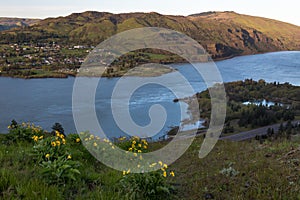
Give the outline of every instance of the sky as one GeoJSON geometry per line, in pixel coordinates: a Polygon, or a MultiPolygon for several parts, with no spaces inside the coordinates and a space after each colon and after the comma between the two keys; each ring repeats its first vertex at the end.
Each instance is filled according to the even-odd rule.
{"type": "Polygon", "coordinates": [[[300,4],[300,0],[249,0],[251,1],[243,0],[166,0],[102,0],[24,0],[1,0],[0,15],[2,17],[40,18],[66,16],[74,12],[95,11],[102,11],[116,13],[139,12],[157,12],[162,14],[181,15],[187,16],[186,15],[209,11],[234,11],[238,13],[275,19],[282,21],[291,23],[300,26],[300,11],[299,13],[300,4]]]}

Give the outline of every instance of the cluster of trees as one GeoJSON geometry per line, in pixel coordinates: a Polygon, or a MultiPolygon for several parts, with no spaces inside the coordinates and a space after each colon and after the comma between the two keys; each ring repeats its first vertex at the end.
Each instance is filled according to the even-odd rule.
{"type": "Polygon", "coordinates": [[[18,70],[7,68],[3,68],[3,71],[7,73],[6,74],[7,76],[18,77],[27,77],[32,76],[38,74],[35,71],[31,70],[18,70]]]}
{"type": "MultiPolygon", "coordinates": [[[[235,131],[235,120],[240,127],[253,128],[265,126],[283,121],[295,120],[295,116],[300,116],[300,86],[294,86],[288,83],[280,83],[276,82],[268,83],[263,80],[255,81],[251,79],[247,79],[244,81],[239,81],[227,83],[224,84],[228,100],[227,107],[226,122],[223,133],[230,133],[235,131]],[[242,103],[250,101],[262,101],[264,100],[276,103],[270,106],[260,104],[260,105],[253,104],[245,105],[242,103]]],[[[211,104],[209,90],[204,91],[196,94],[198,100],[201,117],[205,119],[209,119],[211,114],[211,104]]]]}
{"type": "Polygon", "coordinates": [[[234,126],[231,125],[230,121],[226,123],[224,127],[223,132],[225,134],[229,133],[233,133],[235,131],[234,126]]]}
{"type": "Polygon", "coordinates": [[[227,95],[228,95],[229,99],[238,102],[242,102],[246,101],[253,100],[263,99],[271,101],[285,103],[289,104],[293,101],[300,101],[299,91],[300,87],[294,86],[288,83],[281,83],[275,82],[267,83],[263,80],[256,81],[252,79],[247,79],[244,81],[240,81],[225,83],[225,87],[227,95]]]}
{"type": "Polygon", "coordinates": [[[260,141],[262,142],[266,139],[275,140],[279,138],[284,138],[291,139],[291,136],[294,135],[300,134],[300,123],[293,124],[291,120],[289,120],[284,126],[282,122],[276,132],[273,128],[268,128],[266,134],[256,136],[255,139],[260,141]]]}
{"type": "Polygon", "coordinates": [[[281,123],[281,124],[278,130],[278,136],[285,136],[289,139],[291,135],[295,135],[299,133],[300,133],[300,124],[298,123],[294,125],[290,120],[289,120],[285,126],[281,123]]]}
{"type": "Polygon", "coordinates": [[[68,39],[68,37],[64,35],[59,35],[55,33],[51,32],[48,32],[43,30],[39,30],[29,31],[25,28],[22,28],[24,29],[18,32],[9,32],[5,34],[0,34],[0,42],[1,44],[20,43],[24,43],[29,42],[29,43],[37,41],[46,41],[44,42],[51,41],[62,41],[68,39]]]}
{"type": "Polygon", "coordinates": [[[243,108],[238,117],[239,119],[238,123],[240,127],[248,127],[250,124],[252,128],[257,127],[265,126],[276,123],[277,122],[281,120],[286,121],[290,120],[294,120],[295,116],[295,114],[293,111],[280,106],[275,106],[267,107],[262,105],[256,106],[258,105],[248,105],[243,108]]]}

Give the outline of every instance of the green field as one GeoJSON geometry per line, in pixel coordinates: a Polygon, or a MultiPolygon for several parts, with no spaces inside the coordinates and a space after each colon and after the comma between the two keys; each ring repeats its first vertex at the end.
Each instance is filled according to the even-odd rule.
{"type": "MultiPolygon", "coordinates": [[[[66,170],[61,174],[56,176],[60,178],[52,179],[54,174],[43,174],[45,170],[39,160],[33,147],[36,143],[29,137],[31,133],[27,127],[24,135],[12,131],[7,135],[0,135],[0,175],[1,179],[0,186],[0,199],[300,199],[300,194],[299,160],[300,152],[299,144],[300,140],[299,136],[293,136],[291,140],[281,139],[274,141],[266,141],[261,144],[257,141],[236,142],[224,141],[218,142],[211,153],[203,159],[199,159],[198,155],[200,147],[203,141],[202,137],[196,138],[184,155],[174,163],[167,168],[175,172],[175,177],[169,176],[162,179],[153,178],[153,173],[141,175],[130,174],[123,176],[122,172],[107,167],[95,159],[80,142],[76,142],[77,135],[70,135],[66,137],[66,147],[68,158],[67,162],[72,166],[76,163],[80,163],[79,167],[74,167],[81,173],[76,175],[74,181],[63,174],[70,171],[66,170]],[[144,193],[150,190],[146,187],[140,187],[139,182],[147,180],[164,180],[153,184],[156,186],[166,186],[167,190],[160,190],[156,188],[154,197],[149,194],[137,197],[131,193],[144,193]],[[124,180],[126,176],[131,177],[131,183],[124,188],[124,180]]],[[[161,148],[169,142],[161,142],[149,143],[149,151],[161,148]]],[[[34,134],[44,136],[45,140],[53,137],[33,128],[34,134]]],[[[117,142],[120,147],[125,147],[128,141],[117,142]]],[[[45,155],[41,159],[51,159],[45,155]]],[[[151,185],[151,182],[143,182],[143,184],[151,185]]]]}

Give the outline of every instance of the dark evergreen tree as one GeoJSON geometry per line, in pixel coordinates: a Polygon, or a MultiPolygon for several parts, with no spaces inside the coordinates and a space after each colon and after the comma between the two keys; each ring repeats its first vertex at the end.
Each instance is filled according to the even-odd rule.
{"type": "Polygon", "coordinates": [[[65,135],[64,132],[64,130],[61,124],[59,123],[55,123],[52,127],[53,132],[57,131],[62,134],[65,135]]]}

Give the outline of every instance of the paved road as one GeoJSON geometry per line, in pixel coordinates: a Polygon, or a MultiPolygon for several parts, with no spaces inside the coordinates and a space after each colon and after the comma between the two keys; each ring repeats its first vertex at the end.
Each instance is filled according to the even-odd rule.
{"type": "MultiPolygon", "coordinates": [[[[220,140],[225,140],[240,141],[247,140],[253,138],[257,135],[265,135],[267,132],[268,128],[273,128],[275,132],[278,131],[280,124],[273,124],[275,125],[271,125],[255,129],[248,131],[243,132],[228,136],[221,137],[220,140]]],[[[291,121],[293,122],[291,123],[295,124],[300,123],[300,120],[291,121]]],[[[285,125],[286,125],[286,122],[282,124],[285,125]]]]}
{"type": "MultiPolygon", "coordinates": [[[[267,132],[268,128],[273,128],[275,132],[278,131],[279,127],[280,127],[280,123],[276,124],[275,124],[259,128],[243,132],[238,133],[233,135],[220,137],[219,140],[225,140],[238,141],[242,141],[250,139],[255,138],[256,135],[265,135],[267,132]]],[[[176,137],[178,140],[185,139],[193,137],[195,137],[195,135],[194,135],[196,130],[191,130],[182,132],[181,131],[181,135],[176,137]]],[[[201,130],[196,133],[196,136],[204,135],[206,132],[206,130],[201,130]]],[[[296,125],[294,124],[300,123],[300,120],[296,120],[292,121],[292,124],[296,125]]],[[[174,138],[174,136],[169,136],[169,138],[174,138]]],[[[287,122],[284,122],[283,125],[285,126],[287,122]]]]}

